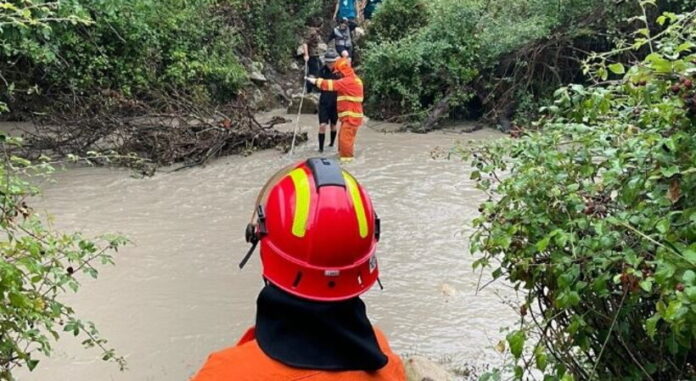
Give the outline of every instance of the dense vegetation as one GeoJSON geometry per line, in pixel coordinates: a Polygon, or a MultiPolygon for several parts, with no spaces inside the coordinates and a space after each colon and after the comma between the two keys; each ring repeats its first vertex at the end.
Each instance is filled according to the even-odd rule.
{"type": "Polygon", "coordinates": [[[52,1],[5,1],[0,13],[2,25],[0,32],[0,72],[7,87],[3,88],[0,96],[20,107],[36,109],[36,94],[43,94],[46,101],[66,96],[112,95],[117,92],[121,96],[150,102],[164,95],[185,94],[199,101],[226,102],[235,97],[246,82],[246,71],[240,62],[251,59],[270,60],[279,66],[287,65],[298,43],[297,36],[308,19],[321,13],[321,1],[304,2],[269,0],[242,1],[236,0],[114,0],[104,1],[86,0],[52,1]],[[23,24],[4,20],[15,13],[21,18],[46,20],[30,28],[23,24]]]}
{"type": "MultiPolygon", "coordinates": [[[[491,120],[510,119],[515,113],[523,124],[533,117],[539,105],[550,99],[549,95],[557,86],[582,80],[580,63],[592,51],[607,51],[615,40],[632,31],[637,20],[631,16],[642,16],[643,12],[637,1],[594,0],[571,1],[527,0],[522,1],[444,0],[431,1],[417,0],[386,0],[369,28],[369,41],[363,52],[363,72],[367,86],[367,108],[371,116],[384,119],[422,121],[436,109],[443,109],[442,117],[459,117],[476,116],[483,110],[491,120]],[[413,8],[425,11],[412,12],[413,8]]],[[[667,10],[693,9],[696,5],[693,0],[665,1],[645,9],[649,17],[667,10]]]]}
{"type": "MultiPolygon", "coordinates": [[[[113,263],[112,254],[127,241],[122,237],[108,235],[94,239],[85,237],[79,233],[61,233],[53,230],[46,217],[34,212],[27,199],[37,194],[39,189],[26,180],[34,176],[47,176],[55,169],[46,157],[35,163],[9,153],[12,148],[21,144],[20,140],[0,132],[0,228],[2,232],[0,240],[0,380],[12,380],[17,368],[25,366],[32,371],[38,364],[37,353],[51,355],[53,342],[64,332],[81,337],[84,347],[96,347],[101,350],[103,360],[115,360],[122,368],[126,362],[109,348],[93,323],[81,320],[72,308],[61,301],[61,296],[70,290],[76,293],[80,286],[78,276],[84,274],[96,278],[98,274],[97,266],[113,263]]],[[[52,5],[41,6],[25,1],[20,4],[1,3],[0,24],[5,29],[17,32],[16,46],[4,45],[5,50],[21,47],[28,50],[34,49],[25,36],[61,23],[81,24],[86,21],[79,16],[65,13],[52,5]]]]}
{"type": "MultiPolygon", "coordinates": [[[[519,326],[506,339],[514,362],[509,369],[519,380],[543,372],[546,379],[686,379],[696,377],[696,169],[696,126],[694,0],[633,1],[601,0],[562,1],[538,0],[385,0],[370,26],[362,51],[361,74],[365,77],[368,113],[373,117],[437,123],[440,118],[470,116],[476,106],[498,121],[514,117],[528,129],[520,139],[502,141],[477,149],[472,157],[475,179],[490,198],[482,207],[471,249],[480,255],[477,263],[526,292],[519,326]],[[544,106],[539,120],[533,123],[539,106],[544,106]]],[[[50,130],[68,153],[86,150],[114,135],[113,125],[127,128],[127,150],[150,150],[160,163],[181,162],[182,152],[202,164],[216,153],[244,151],[247,134],[257,145],[261,129],[248,109],[233,103],[234,121],[221,106],[237,100],[247,84],[246,66],[260,60],[282,69],[289,63],[304,24],[331,11],[332,1],[252,0],[15,0],[0,3],[0,111],[29,112],[47,110],[74,111],[77,119],[65,119],[73,129],[50,130]],[[142,131],[125,122],[144,111],[175,114],[180,128],[172,128],[171,121],[149,118],[142,131]]],[[[36,367],[36,352],[51,354],[51,342],[62,331],[84,336],[86,346],[99,346],[105,359],[118,359],[91,323],[80,321],[71,308],[59,300],[66,289],[77,291],[79,272],[96,277],[98,263],[112,263],[111,252],[124,243],[123,237],[90,238],[56,232],[26,204],[27,198],[39,191],[25,179],[53,171],[45,156],[33,163],[13,154],[19,141],[0,133],[3,157],[0,172],[0,379],[9,379],[18,366],[36,367]]]]}
{"type": "MultiPolygon", "coordinates": [[[[696,379],[696,131],[696,10],[686,14],[667,13],[657,18],[654,35],[646,18],[634,37],[608,53],[593,54],[584,66],[592,86],[570,85],[556,90],[554,104],[544,109],[545,115],[537,124],[541,131],[527,133],[519,139],[498,141],[472,151],[473,177],[491,199],[481,205],[481,216],[473,222],[477,229],[472,241],[472,251],[480,254],[476,267],[491,267],[495,278],[504,278],[527,295],[520,308],[521,324],[506,336],[514,360],[510,370],[520,380],[542,372],[545,380],[677,380],[696,379]],[[645,49],[650,53],[643,59],[624,63],[628,53],[645,49]]],[[[500,379],[500,372],[487,375],[488,379],[500,379]]]]}

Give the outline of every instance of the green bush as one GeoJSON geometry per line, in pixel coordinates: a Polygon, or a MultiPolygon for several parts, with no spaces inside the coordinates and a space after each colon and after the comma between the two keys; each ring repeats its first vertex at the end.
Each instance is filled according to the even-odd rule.
{"type": "MultiPolygon", "coordinates": [[[[98,275],[97,265],[113,264],[112,254],[126,241],[121,236],[104,236],[97,239],[87,238],[78,233],[65,234],[55,231],[46,222],[48,217],[39,215],[28,204],[29,198],[36,196],[40,190],[28,181],[50,175],[55,170],[44,156],[37,164],[10,154],[20,144],[20,140],[0,132],[0,254],[0,380],[14,380],[13,373],[20,367],[26,366],[31,371],[38,365],[37,352],[50,357],[53,343],[63,331],[82,338],[82,343],[86,348],[95,347],[102,351],[102,359],[116,361],[123,370],[126,361],[109,348],[93,323],[79,319],[74,310],[59,299],[69,290],[77,292],[80,285],[78,278],[82,273],[94,278],[98,275]]],[[[1,52],[6,55],[24,55],[44,64],[50,64],[55,58],[45,46],[35,43],[37,33],[48,39],[54,28],[64,22],[82,26],[88,23],[86,16],[73,2],[47,3],[24,0],[20,2],[4,2],[0,8],[0,21],[3,25],[1,52]]],[[[15,84],[5,82],[10,94],[15,84]]],[[[0,103],[0,113],[6,111],[5,105],[0,103]]]]}
{"type": "Polygon", "coordinates": [[[412,115],[419,119],[455,85],[458,93],[451,102],[455,106],[464,104],[474,93],[483,98],[498,91],[518,93],[536,98],[530,89],[535,83],[545,81],[540,77],[548,77],[553,83],[552,89],[557,87],[565,67],[553,67],[554,62],[545,62],[544,50],[559,44],[571,47],[574,38],[589,40],[596,32],[592,24],[608,24],[610,20],[623,20],[626,10],[635,9],[634,5],[624,2],[617,6],[613,0],[584,0],[569,2],[541,0],[509,0],[490,2],[470,0],[437,0],[427,3],[417,0],[403,1],[386,1],[368,30],[367,45],[362,55],[369,91],[377,93],[367,99],[367,109],[374,118],[387,118],[399,115],[412,115]],[[419,87],[419,80],[411,77],[414,73],[434,77],[425,81],[425,88],[419,87]],[[536,66],[548,69],[549,75],[534,77],[536,66]],[[518,50],[523,50],[521,58],[508,61],[518,50]],[[512,70],[498,68],[504,61],[512,70]],[[432,91],[440,87],[439,96],[432,91]],[[526,46],[530,52],[523,53],[526,46]]]}
{"type": "Polygon", "coordinates": [[[28,199],[37,195],[40,190],[26,180],[38,176],[46,176],[53,172],[53,167],[46,160],[36,163],[6,153],[20,141],[0,132],[0,149],[4,153],[0,161],[0,297],[0,380],[14,380],[13,373],[20,367],[26,366],[31,371],[39,364],[36,354],[51,355],[53,341],[57,340],[64,332],[73,336],[81,336],[83,347],[100,349],[103,360],[116,361],[123,370],[125,359],[116,356],[114,350],[107,347],[107,343],[93,323],[79,319],[72,307],[61,301],[61,297],[69,291],[77,292],[80,285],[78,278],[84,274],[93,278],[97,278],[99,265],[113,264],[112,254],[127,241],[121,236],[104,236],[93,240],[78,233],[63,233],[55,231],[46,222],[48,218],[37,213],[28,205],[28,199]]]}
{"type": "Polygon", "coordinates": [[[29,29],[13,24],[0,30],[0,36],[5,43],[0,50],[3,59],[0,65],[7,79],[17,83],[18,88],[26,89],[36,85],[38,90],[51,94],[67,93],[80,94],[108,89],[121,92],[128,96],[146,98],[154,92],[172,90],[180,92],[200,93],[201,89],[213,97],[225,100],[234,96],[246,81],[245,69],[240,65],[234,50],[239,41],[237,33],[215,11],[216,2],[212,0],[183,1],[179,0],[74,0],[61,2],[55,12],[73,21],[76,17],[81,22],[66,22],[29,29]]]}
{"type": "Polygon", "coordinates": [[[399,40],[408,36],[427,24],[428,20],[428,10],[427,3],[423,0],[385,0],[377,9],[369,26],[369,32],[368,41],[374,43],[399,40]]]}
{"type": "Polygon", "coordinates": [[[637,33],[638,38],[618,50],[593,56],[586,69],[597,86],[570,85],[556,91],[556,103],[546,110],[549,114],[539,122],[540,132],[530,132],[516,140],[503,140],[472,150],[473,178],[491,198],[480,206],[481,216],[475,219],[471,250],[479,255],[475,267],[492,267],[494,278],[502,278],[527,294],[520,309],[521,325],[507,336],[515,378],[520,380],[542,371],[546,380],[598,379],[605,380],[675,380],[696,378],[696,153],[696,43],[696,12],[682,15],[667,14],[656,21],[666,28],[653,38],[645,28],[637,33]],[[654,51],[643,60],[626,67],[616,60],[637,49],[654,51]]]}
{"type": "MultiPolygon", "coordinates": [[[[459,102],[471,96],[463,86],[473,79],[478,73],[474,64],[477,60],[479,47],[476,41],[466,37],[474,33],[476,19],[473,9],[465,7],[433,7],[428,27],[419,29],[407,37],[393,41],[387,40],[376,45],[370,44],[362,63],[362,70],[367,88],[367,111],[375,118],[386,118],[401,114],[407,114],[404,119],[421,119],[429,107],[448,94],[452,94],[459,102]]],[[[380,11],[381,17],[386,17],[388,9],[380,11]]]]}
{"type": "Polygon", "coordinates": [[[243,52],[248,55],[271,61],[277,66],[282,66],[291,61],[300,42],[298,38],[308,21],[313,18],[321,16],[322,0],[297,1],[293,0],[228,0],[234,17],[238,19],[240,31],[244,39],[244,47],[243,52]]]}

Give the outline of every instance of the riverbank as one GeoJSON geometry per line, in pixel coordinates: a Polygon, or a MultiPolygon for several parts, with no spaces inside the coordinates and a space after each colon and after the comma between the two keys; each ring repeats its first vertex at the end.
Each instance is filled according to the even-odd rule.
{"type": "MultiPolygon", "coordinates": [[[[56,345],[55,357],[43,361],[34,374],[20,376],[20,380],[183,380],[195,372],[210,352],[231,345],[253,321],[256,296],[261,286],[258,257],[252,258],[249,266],[240,272],[236,266],[248,247],[242,235],[256,194],[269,175],[282,166],[316,154],[315,140],[299,146],[292,157],[275,150],[261,151],[246,157],[232,156],[215,160],[205,167],[170,173],[166,168],[153,178],[134,179],[126,169],[79,168],[56,174],[54,183],[44,184],[44,195],[35,203],[38,210],[49,210],[55,217],[58,230],[83,230],[89,233],[115,231],[127,235],[135,243],[118,253],[116,267],[104,269],[98,281],[85,280],[80,295],[69,300],[83,317],[94,321],[129,363],[129,370],[123,373],[96,358],[97,352],[79,350],[79,343],[67,337],[56,345]]],[[[365,297],[371,319],[387,333],[395,350],[404,355],[417,353],[448,362],[455,368],[470,364],[498,363],[500,359],[492,347],[503,337],[497,330],[515,320],[514,313],[501,303],[497,294],[510,295],[510,290],[490,287],[475,296],[478,274],[472,272],[467,246],[470,220],[483,196],[475,188],[466,163],[456,160],[432,159],[432,153],[450,149],[457,141],[482,141],[503,135],[491,129],[467,134],[440,131],[428,134],[376,132],[369,124],[358,133],[357,159],[347,167],[369,190],[384,224],[384,236],[379,248],[385,291],[373,289],[365,297]]],[[[302,115],[301,126],[315,139],[316,115],[302,115]]],[[[294,115],[284,115],[293,122],[278,126],[280,130],[294,128],[294,115]]],[[[259,115],[259,120],[274,116],[274,112],[259,115]]]]}

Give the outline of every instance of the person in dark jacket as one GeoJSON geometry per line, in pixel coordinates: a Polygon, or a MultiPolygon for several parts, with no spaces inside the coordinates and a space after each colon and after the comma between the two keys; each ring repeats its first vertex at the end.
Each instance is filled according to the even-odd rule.
{"type": "MultiPolygon", "coordinates": [[[[333,147],[337,134],[337,123],[338,119],[337,106],[337,93],[334,91],[321,91],[319,102],[319,131],[318,136],[319,152],[324,152],[324,146],[327,126],[330,126],[330,142],[329,147],[333,147]]],[[[333,65],[339,57],[335,51],[329,50],[324,57],[324,65],[319,74],[319,78],[326,79],[337,79],[341,78],[331,69],[333,65]]]]}

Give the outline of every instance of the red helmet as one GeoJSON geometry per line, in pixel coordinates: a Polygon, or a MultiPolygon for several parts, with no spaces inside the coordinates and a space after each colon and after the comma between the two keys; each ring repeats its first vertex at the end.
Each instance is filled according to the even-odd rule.
{"type": "Polygon", "coordinates": [[[322,301],[335,301],[348,299],[359,295],[368,290],[378,279],[378,268],[375,253],[380,231],[380,224],[367,193],[351,174],[342,170],[336,160],[321,158],[313,158],[281,170],[270,179],[259,195],[251,224],[247,228],[247,241],[254,244],[240,266],[244,266],[259,241],[261,242],[261,258],[263,266],[263,276],[272,283],[287,292],[306,299],[322,301]]]}

